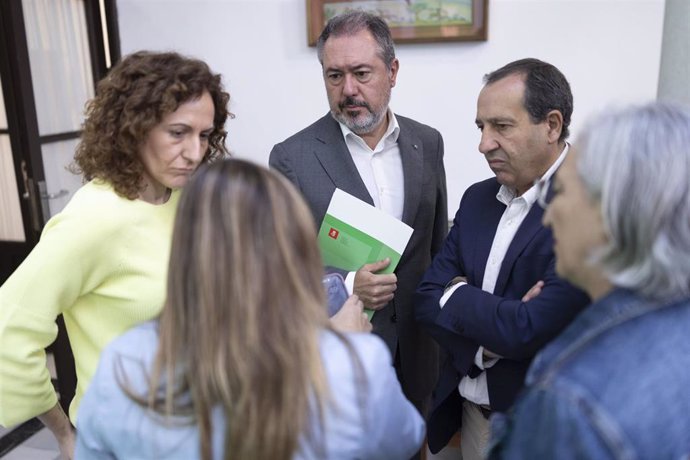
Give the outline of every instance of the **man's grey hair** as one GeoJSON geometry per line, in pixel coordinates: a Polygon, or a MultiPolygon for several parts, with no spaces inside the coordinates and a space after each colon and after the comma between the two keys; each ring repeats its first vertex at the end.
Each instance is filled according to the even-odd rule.
{"type": "Polygon", "coordinates": [[[612,283],[617,286],[631,289],[646,297],[667,300],[690,295],[690,108],[661,103],[653,103],[604,114],[593,120],[576,142],[578,153],[578,172],[591,198],[600,202],[609,241],[595,257],[612,283]]]}
{"type": "Polygon", "coordinates": [[[389,71],[395,58],[395,53],[394,44],[389,27],[383,19],[373,14],[363,11],[357,10],[341,14],[332,18],[326,25],[317,41],[317,55],[320,63],[323,65],[323,50],[326,42],[330,37],[351,36],[356,34],[363,30],[368,30],[373,36],[379,47],[379,55],[389,71]]]}

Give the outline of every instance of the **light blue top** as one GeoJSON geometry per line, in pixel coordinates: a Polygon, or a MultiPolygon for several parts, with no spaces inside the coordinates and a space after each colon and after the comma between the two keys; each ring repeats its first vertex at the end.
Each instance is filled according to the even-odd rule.
{"type": "MultiPolygon", "coordinates": [[[[349,334],[347,337],[361,361],[368,385],[366,389],[361,388],[348,350],[341,340],[331,333],[322,333],[320,348],[331,396],[325,412],[324,445],[329,459],[408,459],[418,450],[423,440],[425,428],[423,420],[412,404],[404,396],[394,370],[388,349],[378,337],[368,334],[349,334]],[[365,398],[362,414],[362,394],[365,398]]],[[[199,459],[199,443],[196,425],[174,425],[163,420],[130,400],[119,386],[115,372],[116,365],[128,379],[129,388],[144,395],[148,388],[146,378],[158,346],[157,322],[148,322],[133,328],[106,347],[102,354],[98,369],[82,402],[78,416],[76,459],[199,459]]],[[[214,426],[213,449],[215,458],[222,459],[224,420],[221,410],[213,413],[214,426]]],[[[294,459],[310,459],[325,458],[315,453],[303,439],[294,459]]]]}
{"type": "Polygon", "coordinates": [[[507,416],[503,414],[492,415],[492,438],[489,459],[690,459],[690,336],[687,329],[690,324],[690,298],[668,303],[648,301],[627,290],[617,289],[587,308],[565,331],[538,354],[531,366],[526,379],[526,390],[507,416]]]}

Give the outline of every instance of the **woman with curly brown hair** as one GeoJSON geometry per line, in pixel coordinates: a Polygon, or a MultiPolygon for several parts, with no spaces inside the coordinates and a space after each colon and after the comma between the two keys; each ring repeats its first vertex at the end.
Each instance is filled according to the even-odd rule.
{"type": "Polygon", "coordinates": [[[204,62],[174,53],[139,52],[124,58],[98,85],[95,98],[88,103],[81,142],[76,151],[74,169],[83,174],[86,183],[74,196],[66,208],[47,223],[39,242],[29,256],[0,289],[0,423],[7,426],[38,416],[57,437],[63,456],[71,456],[74,444],[73,427],[59,405],[46,368],[44,349],[57,337],[56,316],[63,314],[75,360],[78,384],[69,410],[71,422],[75,423],[80,401],[96,369],[102,347],[132,326],[158,316],[163,304],[173,221],[180,190],[200,164],[228,153],[225,146],[228,94],[223,88],[220,75],[214,74],[204,62]]]}

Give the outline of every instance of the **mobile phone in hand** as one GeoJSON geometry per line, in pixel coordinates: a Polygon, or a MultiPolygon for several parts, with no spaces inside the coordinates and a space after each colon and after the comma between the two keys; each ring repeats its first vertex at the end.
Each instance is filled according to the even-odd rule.
{"type": "Polygon", "coordinates": [[[331,273],[323,276],[323,285],[326,293],[328,313],[329,317],[333,316],[340,310],[347,299],[348,299],[349,295],[342,276],[337,273],[331,273]]]}

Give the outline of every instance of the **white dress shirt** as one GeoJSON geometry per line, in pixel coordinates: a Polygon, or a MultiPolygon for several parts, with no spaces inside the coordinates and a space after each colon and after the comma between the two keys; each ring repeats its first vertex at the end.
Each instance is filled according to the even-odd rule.
{"type": "MultiPolygon", "coordinates": [[[[538,192],[537,188],[533,186],[520,196],[516,196],[516,191],[502,184],[495,198],[507,207],[506,208],[499,222],[487,261],[482,286],[483,291],[493,293],[500,269],[508,249],[518,229],[536,201],[538,192]]],[[[490,406],[490,404],[486,379],[486,372],[482,372],[475,379],[465,375],[458,386],[461,395],[466,399],[477,404],[490,406]]],[[[569,149],[567,142],[565,147],[559,156],[540,180],[548,181],[562,163],[569,149]]],[[[480,346],[475,356],[474,362],[476,366],[483,370],[494,365],[499,359],[483,360],[484,347],[480,346]]],[[[442,308],[455,291],[465,283],[458,283],[446,292],[441,298],[439,303],[442,308]]]]}
{"type": "MultiPolygon", "coordinates": [[[[399,220],[402,220],[404,201],[404,180],[401,156],[397,141],[400,129],[396,117],[389,108],[388,113],[389,124],[386,131],[375,147],[371,149],[362,138],[353,132],[345,124],[339,123],[345,142],[361,178],[376,207],[399,220]]],[[[354,277],[355,272],[351,272],[346,276],[345,283],[350,295],[353,291],[354,277]]]]}

